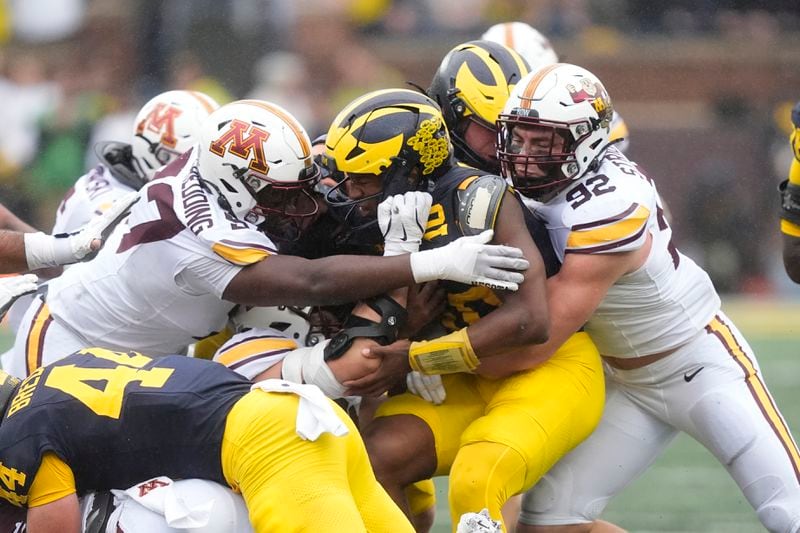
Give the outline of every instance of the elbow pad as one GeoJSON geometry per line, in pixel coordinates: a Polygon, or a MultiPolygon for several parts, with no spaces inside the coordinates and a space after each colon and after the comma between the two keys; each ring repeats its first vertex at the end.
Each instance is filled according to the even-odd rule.
{"type": "Polygon", "coordinates": [[[344,329],[335,335],[325,349],[324,361],[336,360],[344,354],[356,338],[370,338],[382,345],[391,344],[397,340],[398,332],[405,326],[407,319],[407,312],[402,306],[389,296],[383,295],[368,300],[364,302],[380,316],[380,322],[374,322],[364,318],[351,315],[344,324],[344,329]]]}

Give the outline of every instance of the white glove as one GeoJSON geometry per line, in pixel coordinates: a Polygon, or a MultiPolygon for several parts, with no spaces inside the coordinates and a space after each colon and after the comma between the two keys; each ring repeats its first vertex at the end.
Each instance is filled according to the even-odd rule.
{"type": "Polygon", "coordinates": [[[478,235],[460,238],[440,248],[413,253],[410,257],[412,273],[416,282],[421,283],[438,279],[444,279],[472,285],[480,285],[494,289],[517,290],[524,277],[521,271],[529,268],[529,262],[524,258],[521,250],[514,247],[486,244],[493,238],[493,230],[487,230],[478,235]]]}
{"type": "Polygon", "coordinates": [[[406,382],[408,391],[435,405],[439,405],[443,403],[446,397],[446,392],[441,379],[441,375],[428,375],[415,371],[411,371],[406,376],[406,382]]]}
{"type": "Polygon", "coordinates": [[[101,214],[94,217],[80,230],[69,237],[71,251],[76,261],[87,259],[99,250],[91,250],[92,240],[98,239],[104,242],[116,226],[128,213],[131,206],[139,200],[139,193],[135,190],[115,200],[113,204],[101,214]]]}
{"type": "Polygon", "coordinates": [[[33,274],[25,274],[25,275],[6,277],[0,278],[0,319],[4,315],[8,309],[19,296],[37,291],[37,276],[33,274]]]}
{"type": "Polygon", "coordinates": [[[34,270],[45,267],[69,264],[82,260],[92,259],[98,250],[92,250],[92,241],[100,240],[102,244],[121,219],[127,216],[129,208],[138,200],[139,196],[138,192],[131,192],[119,198],[105,211],[101,214],[93,217],[81,230],[70,234],[54,236],[41,233],[28,233],[24,234],[26,257],[29,269],[34,270]]]}
{"type": "Polygon", "coordinates": [[[410,191],[403,195],[399,194],[387,198],[378,205],[377,215],[378,223],[385,241],[384,256],[400,255],[418,251],[424,234],[433,197],[428,193],[419,191],[410,191]]]}
{"type": "Polygon", "coordinates": [[[456,533],[502,533],[502,528],[500,522],[496,521],[491,518],[487,509],[483,509],[478,513],[466,513],[461,516],[457,528],[456,533]]]}

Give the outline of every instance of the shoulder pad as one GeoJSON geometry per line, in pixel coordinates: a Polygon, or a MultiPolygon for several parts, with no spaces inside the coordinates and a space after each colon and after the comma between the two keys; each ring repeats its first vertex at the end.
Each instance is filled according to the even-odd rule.
{"type": "MultiPolygon", "coordinates": [[[[652,184],[640,175],[627,174],[613,164],[603,164],[602,172],[581,180],[579,184],[567,191],[566,200],[572,208],[565,211],[564,223],[569,229],[564,252],[585,253],[619,252],[634,250],[642,246],[646,239],[646,231],[657,215],[657,194],[652,184]]],[[[630,166],[625,159],[623,170],[630,166]]]]}
{"type": "Polygon", "coordinates": [[[174,192],[174,208],[177,219],[218,256],[235,265],[244,266],[260,261],[269,255],[277,253],[277,247],[269,238],[254,225],[233,216],[230,212],[219,205],[216,197],[205,189],[201,182],[190,175],[181,180],[181,176],[166,178],[151,182],[151,186],[170,186],[174,192]]]}
{"type": "Polygon", "coordinates": [[[598,218],[589,222],[572,225],[566,243],[566,251],[582,253],[619,252],[637,249],[644,243],[646,235],[645,231],[652,211],[646,206],[633,202],[622,210],[604,218],[598,218]]]}
{"type": "Polygon", "coordinates": [[[487,229],[493,229],[503,196],[508,186],[503,178],[493,175],[482,175],[469,177],[457,187],[457,223],[463,235],[467,236],[479,234],[487,229]]]}

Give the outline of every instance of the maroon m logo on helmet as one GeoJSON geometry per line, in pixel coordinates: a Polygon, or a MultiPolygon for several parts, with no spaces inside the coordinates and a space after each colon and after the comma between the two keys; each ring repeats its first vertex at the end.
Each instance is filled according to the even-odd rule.
{"type": "Polygon", "coordinates": [[[137,125],[136,133],[139,135],[143,134],[145,130],[161,134],[159,143],[169,148],[175,148],[177,141],[175,133],[175,119],[183,113],[180,108],[163,103],[158,103],[137,125]]]}
{"type": "Polygon", "coordinates": [[[267,131],[243,121],[234,119],[230,123],[228,129],[212,142],[209,148],[214,153],[223,157],[226,151],[245,160],[252,158],[249,162],[248,166],[251,170],[265,174],[269,171],[269,167],[266,162],[264,145],[270,135],[267,131]]]}

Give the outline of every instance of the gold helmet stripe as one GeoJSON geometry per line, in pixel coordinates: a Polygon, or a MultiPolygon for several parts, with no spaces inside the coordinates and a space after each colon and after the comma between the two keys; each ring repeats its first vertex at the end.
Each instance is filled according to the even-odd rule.
{"type": "Polygon", "coordinates": [[[556,64],[550,65],[539,70],[531,79],[523,90],[522,94],[520,96],[520,106],[525,109],[530,109],[531,103],[536,90],[541,81],[552,71],[562,65],[558,63],[556,64]]]}
{"type": "Polygon", "coordinates": [[[189,94],[197,100],[198,100],[203,107],[209,114],[217,109],[217,106],[211,102],[211,100],[205,95],[197,91],[185,91],[189,94]]]}
{"type": "Polygon", "coordinates": [[[512,23],[503,23],[504,37],[504,43],[507,47],[515,49],[513,27],[512,23]]]}
{"type": "Polygon", "coordinates": [[[242,100],[238,103],[256,106],[269,111],[283,119],[293,132],[298,140],[301,146],[303,157],[310,157],[311,153],[311,149],[310,142],[304,129],[296,119],[282,109],[265,101],[251,99],[249,100],[242,100]]]}

